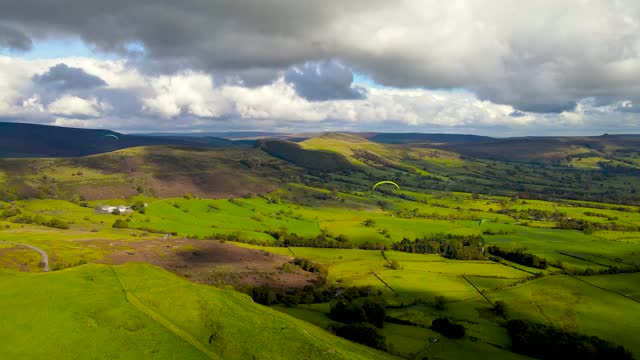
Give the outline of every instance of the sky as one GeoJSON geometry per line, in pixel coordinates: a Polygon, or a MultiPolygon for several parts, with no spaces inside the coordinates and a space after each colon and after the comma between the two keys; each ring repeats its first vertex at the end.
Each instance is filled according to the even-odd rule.
{"type": "Polygon", "coordinates": [[[552,135],[597,135],[605,133],[640,133],[640,2],[636,0],[397,0],[327,0],[323,1],[281,0],[56,0],[0,0],[0,120],[88,128],[106,128],[124,132],[193,132],[253,130],[287,132],[322,131],[362,131],[468,133],[495,136],[552,135]]]}

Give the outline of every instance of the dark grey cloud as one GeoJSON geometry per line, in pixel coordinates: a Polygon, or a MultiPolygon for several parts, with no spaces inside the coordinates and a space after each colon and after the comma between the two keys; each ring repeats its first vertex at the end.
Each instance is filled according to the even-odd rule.
{"type": "Polygon", "coordinates": [[[517,103],[511,104],[516,108],[525,112],[546,113],[561,113],[565,111],[571,111],[575,109],[577,104],[576,102],[568,102],[566,103],[556,102],[540,103],[533,100],[525,103],[519,104],[517,103]]]}
{"type": "Polygon", "coordinates": [[[49,70],[43,74],[34,76],[32,80],[37,84],[45,87],[63,91],[70,90],[82,90],[91,89],[108,85],[105,81],[99,77],[85,72],[84,69],[71,67],[61,63],[49,68],[49,70]]]}
{"type": "Polygon", "coordinates": [[[0,48],[7,48],[13,50],[17,50],[24,51],[28,50],[32,48],[32,40],[25,34],[17,29],[4,24],[0,23],[0,48]]]}
{"type": "Polygon", "coordinates": [[[362,99],[366,97],[366,89],[353,86],[353,73],[350,69],[334,61],[323,61],[321,62],[308,62],[301,66],[294,67],[285,72],[284,79],[294,87],[299,96],[311,101],[319,101],[349,99],[362,99]]]}
{"type": "MultiPolygon", "coordinates": [[[[327,59],[339,59],[357,71],[368,75],[382,85],[436,89],[464,88],[475,92],[479,98],[513,106],[521,111],[544,112],[559,112],[572,109],[574,104],[587,97],[599,97],[613,104],[627,98],[640,103],[640,90],[635,83],[640,76],[640,3],[636,0],[592,0],[572,3],[570,12],[562,1],[535,2],[480,0],[462,0],[451,2],[436,0],[407,0],[400,2],[377,0],[337,0],[315,1],[285,0],[136,0],[63,0],[53,1],[31,0],[11,1],[0,1],[0,22],[19,24],[21,31],[35,39],[62,35],[79,37],[96,49],[134,58],[141,68],[162,72],[190,69],[205,70],[215,75],[223,73],[228,81],[251,86],[261,85],[292,66],[327,59]]],[[[322,99],[321,90],[332,86],[330,77],[298,79],[297,90],[309,98],[322,99]]],[[[19,48],[27,46],[26,35],[19,42],[14,35],[10,43],[19,48]]],[[[335,91],[346,88],[332,84],[335,91]]],[[[6,33],[0,40],[9,43],[6,33]]]]}
{"type": "Polygon", "coordinates": [[[522,117],[526,116],[526,113],[523,112],[518,110],[515,110],[509,114],[509,116],[514,117],[522,117]]]}

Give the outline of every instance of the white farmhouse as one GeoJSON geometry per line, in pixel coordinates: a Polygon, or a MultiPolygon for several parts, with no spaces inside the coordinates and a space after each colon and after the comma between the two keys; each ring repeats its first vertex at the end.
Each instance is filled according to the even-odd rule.
{"type": "Polygon", "coordinates": [[[110,214],[117,210],[122,214],[132,212],[131,208],[123,205],[113,206],[105,205],[101,205],[96,208],[96,212],[110,214]]]}

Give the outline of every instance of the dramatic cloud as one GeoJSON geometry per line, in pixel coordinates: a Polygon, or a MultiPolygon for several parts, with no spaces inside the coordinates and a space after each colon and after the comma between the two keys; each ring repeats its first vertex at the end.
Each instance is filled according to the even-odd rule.
{"type": "Polygon", "coordinates": [[[287,71],[284,76],[285,80],[293,85],[299,95],[308,100],[315,101],[346,99],[363,99],[366,95],[363,88],[353,86],[353,74],[351,70],[336,62],[332,61],[331,62],[307,63],[302,66],[296,66],[287,71]]]}
{"type": "MultiPolygon", "coordinates": [[[[374,0],[303,2],[296,0],[267,1],[189,0],[178,2],[166,0],[114,1],[63,0],[57,1],[22,0],[0,4],[1,41],[23,49],[29,42],[18,34],[25,32],[36,38],[64,35],[79,37],[95,48],[129,57],[147,71],[164,72],[199,70],[221,77],[219,83],[234,83],[252,87],[266,85],[278,78],[278,74],[297,64],[335,59],[383,85],[405,88],[453,89],[462,88],[472,91],[481,99],[512,106],[522,111],[559,113],[572,109],[584,98],[593,97],[600,103],[611,104],[626,100],[640,102],[640,89],[636,84],[640,74],[640,2],[633,0],[530,1],[508,0],[406,0],[394,2],[374,0]],[[21,24],[21,32],[8,32],[8,24],[21,24]]],[[[294,82],[297,92],[312,100],[333,99],[355,94],[331,77],[313,78],[302,76],[294,82]],[[337,92],[331,97],[328,93],[332,88],[337,92]]]]}
{"type": "Polygon", "coordinates": [[[25,51],[31,49],[32,45],[32,40],[26,35],[20,31],[14,28],[4,24],[0,23],[0,48],[7,48],[12,50],[16,50],[25,51]]]}
{"type": "Polygon", "coordinates": [[[106,128],[123,131],[237,130],[306,131],[330,130],[373,131],[406,131],[469,132],[496,136],[559,133],[569,134],[640,131],[640,122],[633,102],[628,100],[609,105],[602,104],[590,98],[579,101],[574,109],[555,114],[540,114],[518,110],[509,105],[502,105],[481,99],[471,91],[385,88],[349,81],[349,88],[362,89],[363,96],[353,99],[313,101],[300,95],[299,86],[282,74],[268,84],[250,87],[201,71],[187,70],[168,75],[143,73],[123,60],[100,60],[84,58],[29,60],[0,56],[0,115],[0,119],[79,127],[106,128]],[[105,81],[105,85],[90,89],[53,91],[31,80],[37,75],[48,73],[52,67],[61,67],[76,68],[75,73],[92,74],[105,81]]]}
{"type": "Polygon", "coordinates": [[[53,88],[57,90],[78,90],[95,88],[107,85],[105,81],[98,77],[90,74],[79,68],[70,67],[64,64],[57,64],[49,69],[47,72],[41,75],[35,75],[33,78],[34,83],[44,86],[53,88]]]}

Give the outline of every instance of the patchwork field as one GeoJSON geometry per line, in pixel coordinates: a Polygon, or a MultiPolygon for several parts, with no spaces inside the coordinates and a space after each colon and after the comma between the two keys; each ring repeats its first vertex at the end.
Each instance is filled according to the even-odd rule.
{"type": "Polygon", "coordinates": [[[467,157],[440,143],[380,143],[353,135],[329,134],[295,144],[263,145],[229,149],[194,149],[177,146],[132,148],[81,158],[0,160],[0,271],[0,345],[0,352],[12,358],[62,358],[291,359],[390,359],[402,357],[411,359],[528,358],[513,351],[513,339],[506,327],[510,319],[600,338],[628,349],[637,358],[640,354],[636,333],[640,330],[640,211],[635,196],[635,176],[602,171],[604,151],[589,157],[582,146],[569,144],[539,155],[546,160],[517,162],[467,157]],[[352,310],[377,308],[383,315],[376,323],[336,316],[340,304],[352,310]],[[452,336],[433,324],[443,319],[464,328],[463,336],[452,336]],[[387,179],[401,183],[401,189],[385,185],[373,191],[370,184],[387,179]],[[23,244],[39,247],[48,255],[49,272],[45,274],[42,256],[23,244]],[[104,212],[106,206],[122,206],[124,211],[104,212]],[[581,196],[575,188],[586,188],[581,196]]]}

